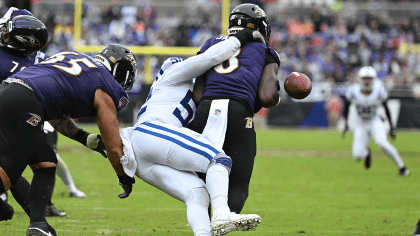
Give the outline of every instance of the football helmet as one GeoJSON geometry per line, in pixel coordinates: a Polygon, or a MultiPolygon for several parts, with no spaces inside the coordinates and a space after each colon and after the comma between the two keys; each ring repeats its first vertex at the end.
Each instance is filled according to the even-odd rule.
{"type": "Polygon", "coordinates": [[[119,44],[109,44],[101,50],[95,57],[97,59],[107,68],[118,83],[122,86],[124,90],[131,90],[134,83],[137,72],[137,67],[136,60],[132,52],[127,48],[119,44]]]}
{"type": "Polygon", "coordinates": [[[30,55],[40,50],[45,47],[48,42],[48,31],[45,25],[41,21],[36,18],[32,16],[26,15],[19,15],[10,18],[4,25],[1,29],[0,38],[0,46],[6,50],[12,53],[16,53],[26,55],[30,55]]]}
{"type": "Polygon", "coordinates": [[[271,33],[271,28],[266,14],[259,6],[255,4],[246,3],[236,6],[232,11],[229,18],[229,28],[227,31],[229,35],[233,34],[244,28],[248,28],[252,30],[258,30],[262,35],[265,39],[267,46],[271,33]]]}
{"type": "Polygon", "coordinates": [[[377,76],[376,70],[373,67],[369,66],[364,66],[359,70],[358,75],[359,81],[362,85],[362,91],[366,93],[370,93],[371,92],[373,83],[377,76]]]}

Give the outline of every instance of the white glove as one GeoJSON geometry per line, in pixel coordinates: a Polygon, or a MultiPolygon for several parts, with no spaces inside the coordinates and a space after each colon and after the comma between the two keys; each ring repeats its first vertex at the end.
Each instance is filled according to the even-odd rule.
{"type": "Polygon", "coordinates": [[[98,134],[89,134],[86,141],[86,146],[91,149],[98,152],[103,156],[106,158],[107,156],[104,150],[106,150],[100,135],[98,134]]]}

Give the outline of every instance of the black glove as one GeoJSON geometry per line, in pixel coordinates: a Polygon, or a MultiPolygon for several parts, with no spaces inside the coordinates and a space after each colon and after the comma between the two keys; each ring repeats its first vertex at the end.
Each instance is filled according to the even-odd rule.
{"type": "Polygon", "coordinates": [[[345,125],[344,129],[342,133],[342,138],[345,138],[346,133],[348,130],[347,120],[346,122],[345,120],[345,125]]]}
{"type": "Polygon", "coordinates": [[[397,139],[396,138],[396,129],[395,128],[391,128],[390,131],[390,135],[393,140],[397,139]]]}
{"type": "Polygon", "coordinates": [[[135,179],[131,177],[127,176],[129,175],[126,175],[122,176],[118,176],[119,182],[123,189],[125,191],[117,196],[122,199],[128,197],[132,191],[132,184],[136,183],[135,182],[135,179]]]}

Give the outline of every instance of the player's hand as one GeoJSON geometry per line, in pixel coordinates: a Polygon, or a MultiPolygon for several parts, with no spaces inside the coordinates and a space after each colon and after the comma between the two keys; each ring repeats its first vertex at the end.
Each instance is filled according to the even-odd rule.
{"type": "Polygon", "coordinates": [[[265,39],[259,31],[255,30],[256,31],[252,31],[253,39],[254,41],[258,41],[264,43],[266,46],[267,44],[267,43],[265,39]]]}
{"type": "Polygon", "coordinates": [[[128,197],[132,191],[132,186],[135,182],[135,179],[131,177],[127,176],[129,175],[126,175],[122,176],[118,176],[119,182],[119,183],[122,187],[124,191],[124,192],[118,195],[118,197],[122,199],[128,197]]]}
{"type": "Polygon", "coordinates": [[[344,129],[342,133],[342,138],[345,138],[346,133],[348,130],[348,126],[346,121],[344,129]]]}
{"type": "Polygon", "coordinates": [[[396,138],[396,129],[395,128],[391,128],[390,131],[390,135],[393,140],[397,139],[396,138]]]}
{"type": "Polygon", "coordinates": [[[86,141],[86,146],[91,149],[99,153],[106,158],[107,158],[107,154],[104,151],[106,150],[102,140],[101,135],[97,134],[89,134],[86,141]]]}

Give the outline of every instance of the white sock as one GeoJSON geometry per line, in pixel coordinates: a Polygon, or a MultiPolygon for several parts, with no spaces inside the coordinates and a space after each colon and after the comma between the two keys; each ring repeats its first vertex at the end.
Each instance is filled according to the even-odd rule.
{"type": "Polygon", "coordinates": [[[386,145],[385,144],[382,148],[385,153],[395,162],[398,167],[399,168],[400,168],[404,167],[404,163],[396,148],[390,144],[386,145]]]}
{"type": "Polygon", "coordinates": [[[65,163],[60,157],[58,154],[56,154],[58,162],[56,168],[56,174],[62,179],[68,190],[70,192],[76,191],[77,189],[75,186],[69,170],[68,169],[65,163]]]}
{"type": "Polygon", "coordinates": [[[227,204],[228,199],[229,177],[228,169],[224,166],[219,164],[214,164],[209,167],[207,172],[206,179],[206,183],[207,191],[209,192],[212,206],[213,212],[220,207],[225,207],[221,208],[230,212],[229,208],[227,204]]]}

